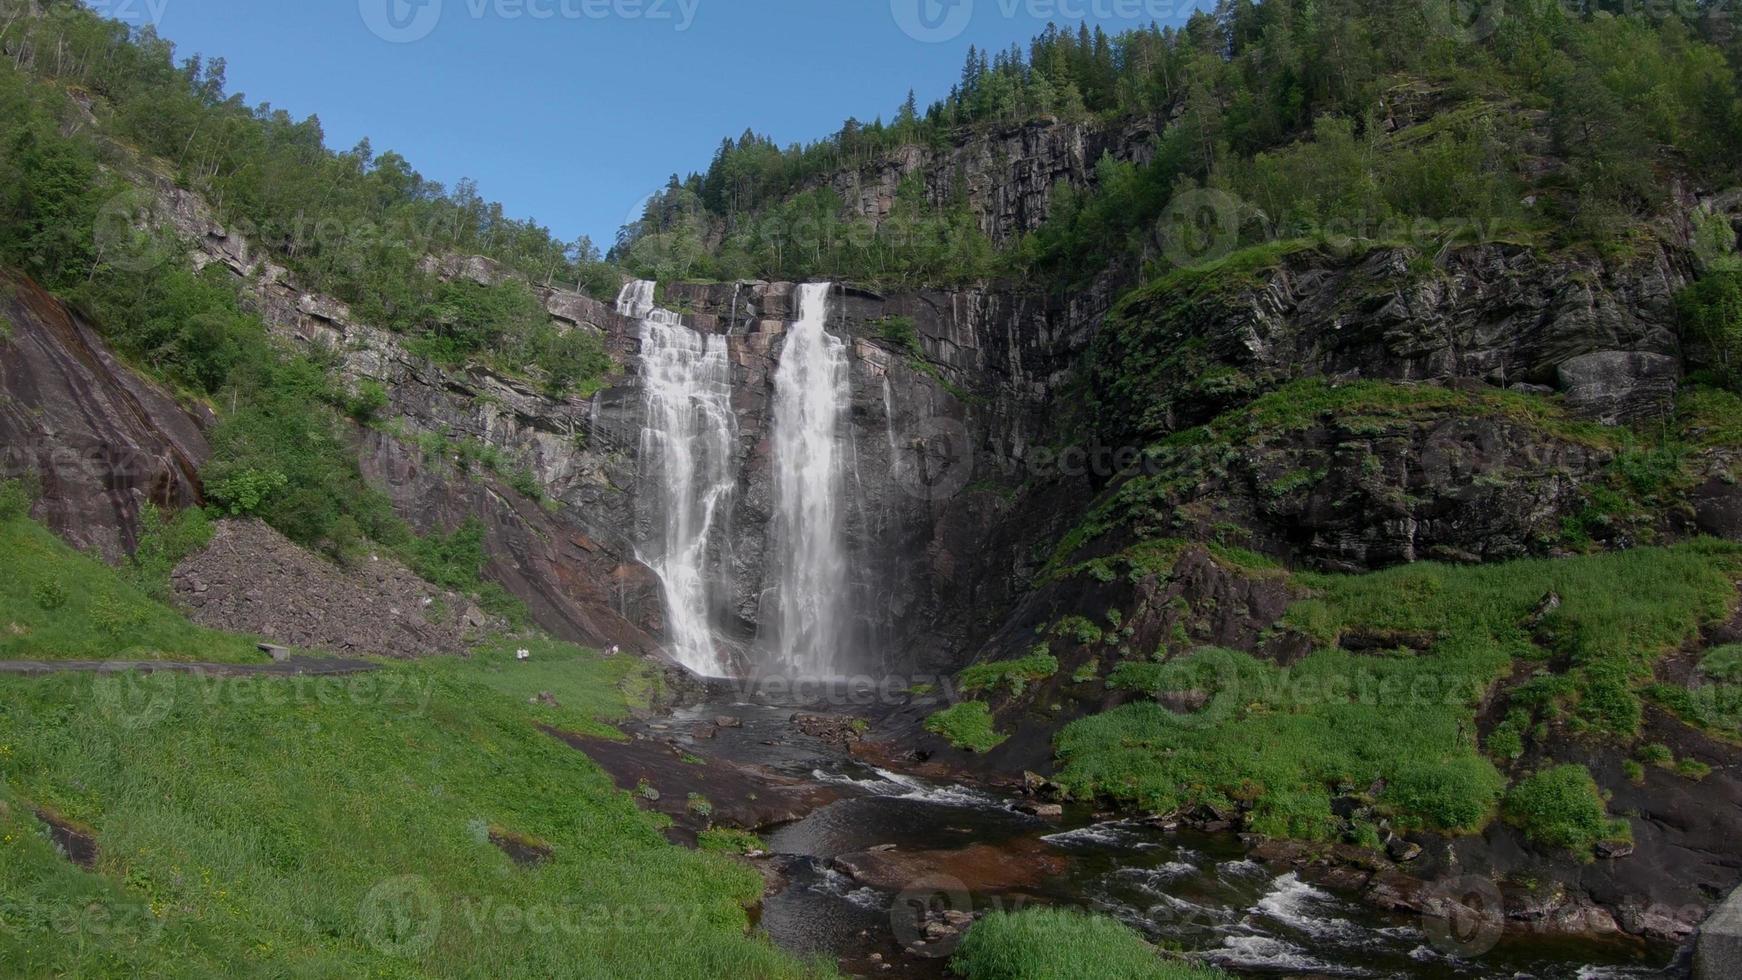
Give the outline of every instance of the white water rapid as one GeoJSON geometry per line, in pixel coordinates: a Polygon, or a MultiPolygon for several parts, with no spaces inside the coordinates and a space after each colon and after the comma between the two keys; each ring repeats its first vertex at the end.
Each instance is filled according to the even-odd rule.
{"type": "Polygon", "coordinates": [[[731,406],[732,378],[725,337],[703,335],[684,326],[677,314],[654,305],[654,282],[638,281],[625,285],[617,301],[618,312],[640,321],[642,373],[646,414],[641,436],[642,485],[651,499],[652,530],[643,561],[661,577],[668,609],[670,652],[682,665],[702,676],[723,676],[730,672],[714,641],[711,626],[717,584],[709,568],[709,542],[733,495],[732,451],[738,428],[731,406]]]}
{"type": "Polygon", "coordinates": [[[775,409],[773,430],[775,509],[774,548],[768,559],[777,574],[777,621],[772,624],[778,631],[771,644],[764,640],[765,671],[809,678],[839,677],[847,672],[848,612],[846,606],[848,579],[842,515],[846,492],[846,441],[841,432],[850,398],[847,344],[826,331],[830,284],[800,285],[798,317],[787,336],[775,379],[775,409]]]}

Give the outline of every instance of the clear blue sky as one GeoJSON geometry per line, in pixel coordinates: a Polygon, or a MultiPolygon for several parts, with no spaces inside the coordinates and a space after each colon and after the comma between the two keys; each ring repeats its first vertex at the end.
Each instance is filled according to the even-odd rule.
{"type": "Polygon", "coordinates": [[[722,137],[753,128],[785,144],[831,134],[846,117],[889,119],[911,86],[925,105],[949,92],[970,43],[998,48],[1025,41],[1053,19],[1063,24],[1085,19],[1114,31],[1151,22],[1178,23],[1192,11],[1195,0],[88,0],[93,7],[132,24],[151,22],[186,55],[225,56],[230,88],[301,117],[318,114],[332,147],[346,149],[367,135],[377,151],[396,149],[426,176],[449,184],[468,176],[516,217],[534,217],[568,240],[585,233],[605,248],[638,202],[674,174],[705,169],[722,137]]]}

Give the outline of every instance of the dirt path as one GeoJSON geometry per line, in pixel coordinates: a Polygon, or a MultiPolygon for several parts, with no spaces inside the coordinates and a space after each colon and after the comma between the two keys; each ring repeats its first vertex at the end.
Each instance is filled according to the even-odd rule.
{"type": "Polygon", "coordinates": [[[84,660],[44,661],[36,660],[0,661],[0,675],[40,676],[61,673],[118,673],[136,671],[143,673],[165,672],[194,674],[203,676],[242,677],[343,676],[374,672],[380,665],[358,660],[307,658],[292,658],[286,661],[264,664],[237,664],[157,661],[92,661],[84,660]]]}

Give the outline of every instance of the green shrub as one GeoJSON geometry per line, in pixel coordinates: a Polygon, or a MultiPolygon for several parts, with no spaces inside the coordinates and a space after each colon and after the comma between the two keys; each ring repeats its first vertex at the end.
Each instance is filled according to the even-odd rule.
{"type": "Polygon", "coordinates": [[[1684,330],[1699,352],[1699,363],[1713,370],[1728,383],[1734,383],[1742,366],[1742,273],[1729,270],[1713,270],[1682,292],[1678,299],[1684,330]]]}
{"type": "Polygon", "coordinates": [[[742,854],[766,849],[766,843],[757,835],[746,831],[728,828],[711,828],[698,833],[698,846],[701,850],[742,854]]]}
{"type": "Polygon", "coordinates": [[[525,623],[529,616],[526,606],[497,583],[482,578],[488,559],[484,549],[485,527],[477,518],[469,518],[450,533],[444,534],[438,531],[409,539],[399,553],[409,567],[423,579],[439,587],[478,596],[481,605],[488,611],[516,623],[525,623]]]}
{"type": "Polygon", "coordinates": [[[950,962],[952,972],[970,980],[1072,980],[1090,977],[1112,980],[1228,980],[1220,971],[1167,959],[1133,930],[1113,919],[1072,910],[1036,907],[1013,913],[994,913],[973,924],[950,962]]]}
{"type": "Polygon", "coordinates": [[[207,482],[207,497],[231,517],[247,517],[259,514],[270,498],[288,489],[289,481],[284,473],[246,468],[225,473],[207,482]]]}
{"type": "Polygon", "coordinates": [[[1309,599],[1294,603],[1287,610],[1282,621],[1284,626],[1308,638],[1321,647],[1330,647],[1337,643],[1341,626],[1327,604],[1318,599],[1309,599]]]}
{"type": "Polygon", "coordinates": [[[114,593],[95,598],[90,610],[91,623],[99,632],[118,644],[134,636],[150,622],[153,611],[147,603],[137,598],[120,593],[114,593]]]}
{"type": "Polygon", "coordinates": [[[1684,758],[1675,763],[1675,770],[1678,775],[1700,782],[1712,774],[1712,768],[1708,765],[1697,760],[1689,758],[1684,758]]]}
{"type": "Polygon", "coordinates": [[[1104,635],[1103,630],[1087,618],[1073,615],[1060,620],[1048,631],[1052,637],[1073,639],[1080,645],[1093,645],[1102,642],[1104,635]]]}
{"type": "Polygon", "coordinates": [[[1742,683],[1742,644],[1731,644],[1711,649],[1705,654],[1700,665],[1701,672],[1714,680],[1742,683]]]}
{"type": "Polygon", "coordinates": [[[1668,766],[1673,764],[1674,756],[1669,747],[1660,743],[1656,743],[1640,747],[1637,753],[1638,759],[1643,763],[1660,766],[1668,766]]]}
{"type": "Polygon", "coordinates": [[[1059,664],[1043,644],[1035,648],[1029,656],[1016,660],[978,664],[964,669],[959,675],[960,689],[967,694],[993,688],[1007,682],[1012,696],[1022,695],[1028,684],[1052,677],[1058,672],[1059,664]]]}
{"type": "Polygon", "coordinates": [[[1491,758],[1508,762],[1518,760],[1524,753],[1524,733],[1528,728],[1531,720],[1528,712],[1521,709],[1513,709],[1507,716],[1489,735],[1486,742],[1487,753],[1491,758]]]}
{"type": "Polygon", "coordinates": [[[36,495],[26,481],[17,479],[0,481],[0,521],[8,521],[26,516],[34,504],[36,495]]]}
{"type": "Polygon", "coordinates": [[[931,715],[925,722],[926,730],[942,736],[954,747],[983,754],[1003,743],[1009,737],[996,731],[992,714],[987,704],[980,701],[965,701],[931,715]]]}
{"type": "Polygon", "coordinates": [[[205,547],[211,540],[213,529],[209,516],[201,508],[189,508],[170,516],[154,504],[141,509],[139,520],[140,527],[138,542],[129,563],[129,578],[141,591],[161,601],[168,600],[171,573],[184,559],[205,547]]]}
{"type": "Polygon", "coordinates": [[[913,317],[897,315],[880,318],[871,324],[877,330],[879,337],[898,350],[908,353],[916,354],[921,351],[921,343],[913,317]]]}
{"type": "Polygon", "coordinates": [[[1479,828],[1490,819],[1505,787],[1505,780],[1487,759],[1472,755],[1446,760],[1410,760],[1403,763],[1391,777],[1382,798],[1386,806],[1407,817],[1406,823],[1417,823],[1432,829],[1479,828]]]}
{"type": "Polygon", "coordinates": [[[1535,773],[1515,785],[1507,795],[1504,810],[1507,820],[1520,828],[1531,841],[1543,846],[1568,851],[1588,858],[1599,841],[1631,839],[1631,829],[1625,820],[1610,820],[1601,792],[1586,767],[1569,764],[1535,773]]]}
{"type": "Polygon", "coordinates": [[[381,412],[389,403],[389,397],[385,387],[379,382],[371,379],[362,381],[358,386],[354,395],[347,401],[346,408],[347,412],[353,419],[362,424],[369,424],[376,420],[381,412]]]}
{"type": "Polygon", "coordinates": [[[67,592],[58,579],[50,579],[39,582],[32,591],[32,597],[37,607],[46,612],[52,612],[57,611],[65,607],[68,601],[67,592]]]}
{"type": "Polygon", "coordinates": [[[519,469],[510,473],[506,478],[509,485],[519,494],[535,501],[542,500],[544,496],[543,487],[536,476],[529,469],[519,469]]]}
{"type": "Polygon", "coordinates": [[[698,793],[692,792],[687,795],[686,804],[686,809],[704,819],[711,817],[714,807],[705,795],[698,793]]]}

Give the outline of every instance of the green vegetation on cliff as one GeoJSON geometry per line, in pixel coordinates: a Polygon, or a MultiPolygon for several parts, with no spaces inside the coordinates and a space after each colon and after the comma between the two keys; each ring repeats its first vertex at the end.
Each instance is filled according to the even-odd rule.
{"type": "MultiPolygon", "coordinates": [[[[465,185],[451,194],[420,178],[395,154],[375,158],[366,145],[343,155],[325,150],[319,126],[225,93],[222,61],[175,63],[168,43],[69,2],[30,12],[6,0],[0,31],[0,194],[0,270],[20,269],[88,316],[113,348],[131,363],[217,411],[212,457],[203,476],[212,500],[230,514],[260,516],[294,540],[342,560],[370,542],[399,551],[415,566],[424,550],[357,470],[353,421],[368,421],[386,403],[383,389],[352,389],[335,375],[338,353],[319,345],[292,347],[275,343],[237,281],[220,263],[195,271],[185,244],[158,226],[176,184],[215,204],[218,218],[296,276],[299,285],[344,299],[360,322],[405,332],[409,346],[445,363],[480,358],[510,373],[535,375],[554,396],[590,390],[612,366],[598,338],[585,330],[558,331],[525,282],[444,281],[422,267],[427,256],[483,253],[534,282],[584,280],[591,261],[570,257],[537,225],[508,219],[465,185]]],[[[474,566],[467,589],[483,589],[474,566]]]]}
{"type": "MultiPolygon", "coordinates": [[[[1155,695],[1192,692],[1206,698],[1203,708],[1182,714],[1154,702],[1139,702],[1077,721],[1058,735],[1059,782],[1078,796],[1113,798],[1163,812],[1192,803],[1250,807],[1250,826],[1259,833],[1311,839],[1334,838],[1344,826],[1332,811],[1334,797],[1353,797],[1399,826],[1469,833],[1493,819],[1508,782],[1478,744],[1476,712],[1496,687],[1526,678],[1510,690],[1511,705],[1525,712],[1524,734],[1538,724],[1628,741],[1640,732],[1641,695],[1652,686],[1654,663],[1730,613],[1742,554],[1733,544],[1698,543],[1591,557],[1467,567],[1420,564],[1362,576],[1297,575],[1314,594],[1288,619],[1310,633],[1318,650],[1287,668],[1240,652],[1207,649],[1165,663],[1124,663],[1109,677],[1109,686],[1155,695]],[[1394,652],[1354,653],[1337,645],[1345,633],[1397,638],[1394,652]]],[[[1537,817],[1540,786],[1526,790],[1513,810],[1535,835],[1559,840],[1564,813],[1537,817]]]]}
{"type": "Polygon", "coordinates": [[[1008,735],[997,731],[989,706],[983,701],[971,700],[961,702],[931,715],[925,722],[926,730],[943,737],[956,748],[981,753],[988,752],[1008,739],[1008,735]]]}
{"type": "Polygon", "coordinates": [[[1631,829],[1626,820],[1609,818],[1602,794],[1587,769],[1578,765],[1563,765],[1535,773],[1519,781],[1507,794],[1504,810],[1506,819],[1520,827],[1531,840],[1548,847],[1561,849],[1588,859],[1594,846],[1601,841],[1632,841],[1631,829]]]}
{"type": "Polygon", "coordinates": [[[613,256],[633,267],[720,278],[743,275],[961,281],[1005,271],[1058,288],[1159,259],[1159,273],[1246,245],[1302,238],[1340,242],[1413,240],[1430,254],[1453,242],[1523,235],[1625,251],[1646,218],[1671,206],[1656,167],[1683,168],[1704,188],[1733,184],[1742,124],[1735,73],[1742,51],[1726,18],[1695,6],[1654,8],[1532,0],[1446,5],[1398,1],[1226,0],[1177,28],[1150,27],[1117,34],[1050,27],[1025,49],[968,52],[958,87],[923,112],[911,96],[888,121],[848,119],[837,134],[807,146],[781,147],[751,132],[724,141],[708,170],[671,183],[619,240],[613,256]],[[1084,123],[1114,134],[1164,120],[1146,152],[1096,162],[1091,189],[1060,183],[1044,225],[997,256],[990,255],[946,153],[982,137],[990,144],[1021,123],[1084,123]],[[897,196],[896,221],[876,229],[830,187],[832,181],[897,165],[907,147],[940,155],[923,186],[910,175],[897,196]]]}

